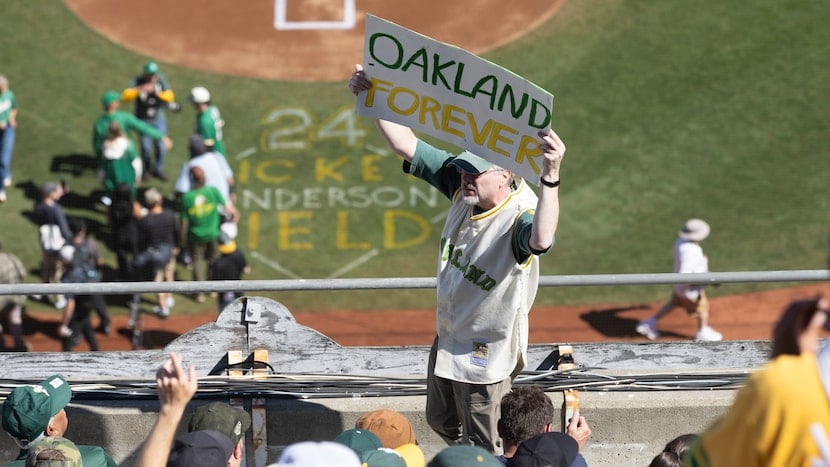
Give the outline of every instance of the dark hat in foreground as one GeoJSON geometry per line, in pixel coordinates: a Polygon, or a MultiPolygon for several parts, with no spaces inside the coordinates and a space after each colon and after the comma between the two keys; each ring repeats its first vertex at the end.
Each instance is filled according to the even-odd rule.
{"type": "Polygon", "coordinates": [[[227,436],[220,432],[211,430],[201,430],[187,433],[180,435],[175,439],[168,458],[167,467],[226,467],[235,447],[233,443],[227,436]]]}
{"type": "Polygon", "coordinates": [[[556,432],[547,432],[524,441],[520,444],[512,458],[508,459],[508,467],[569,467],[577,456],[579,451],[577,442],[567,434],[556,432]]]}
{"type": "Polygon", "coordinates": [[[188,431],[192,431],[211,430],[220,432],[224,434],[236,445],[244,434],[251,426],[251,417],[246,411],[233,407],[228,404],[221,402],[212,402],[212,403],[199,407],[192,416],[188,424],[188,431]]]}

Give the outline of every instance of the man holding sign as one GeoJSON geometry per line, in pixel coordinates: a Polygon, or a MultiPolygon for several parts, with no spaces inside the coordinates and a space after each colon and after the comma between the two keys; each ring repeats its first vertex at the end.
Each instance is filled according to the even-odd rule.
{"type": "MultiPolygon", "coordinates": [[[[528,333],[528,314],[536,295],[539,271],[537,256],[546,253],[553,244],[559,216],[558,190],[560,166],[566,147],[554,131],[546,127],[533,136],[533,148],[524,143],[524,152],[533,156],[541,185],[538,197],[515,171],[504,167],[518,160],[505,158],[505,164],[496,164],[468,151],[456,156],[434,147],[417,137],[411,127],[388,119],[405,122],[389,113],[374,112],[370,101],[377,84],[387,82],[388,76],[366,76],[361,65],[357,65],[348,86],[358,98],[358,113],[374,117],[377,128],[390,147],[404,159],[404,171],[428,182],[452,201],[444,227],[438,254],[436,336],[429,358],[426,416],[429,424],[447,443],[479,445],[499,456],[503,452],[497,429],[502,396],[510,391],[513,378],[525,367],[528,333]]],[[[497,151],[481,151],[494,158],[504,156],[497,151]]],[[[371,36],[367,20],[367,43],[371,36]]],[[[382,73],[381,66],[372,70],[382,73]]]]}

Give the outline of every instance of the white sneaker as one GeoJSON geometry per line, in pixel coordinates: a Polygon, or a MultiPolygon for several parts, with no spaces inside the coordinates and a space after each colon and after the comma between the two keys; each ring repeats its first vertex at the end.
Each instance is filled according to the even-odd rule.
{"type": "Polygon", "coordinates": [[[159,317],[163,319],[169,318],[170,314],[170,310],[166,307],[154,306],[153,311],[154,314],[159,317]]]}
{"type": "Polygon", "coordinates": [[[67,303],[66,299],[62,296],[60,296],[54,304],[54,307],[58,309],[62,309],[66,307],[67,303]]]}
{"type": "Polygon", "coordinates": [[[7,200],[7,196],[5,191],[0,191],[0,203],[5,203],[7,200]]]}
{"type": "Polygon", "coordinates": [[[650,340],[654,340],[658,338],[660,334],[656,327],[656,322],[653,318],[648,320],[640,321],[636,328],[636,332],[646,337],[650,340]]]}
{"type": "Polygon", "coordinates": [[[10,177],[6,177],[3,181],[3,186],[5,187],[9,187],[12,185],[12,181],[10,177]]]}
{"type": "Polygon", "coordinates": [[[722,334],[716,331],[710,326],[705,326],[697,332],[695,337],[695,341],[722,341],[722,334]]]}

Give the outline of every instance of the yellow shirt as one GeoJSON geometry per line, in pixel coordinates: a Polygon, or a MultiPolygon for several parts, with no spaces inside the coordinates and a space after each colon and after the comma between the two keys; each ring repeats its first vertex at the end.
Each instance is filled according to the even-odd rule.
{"type": "Polygon", "coordinates": [[[692,447],[684,465],[688,467],[756,466],[775,467],[810,467],[812,458],[820,458],[819,450],[810,430],[811,425],[818,422],[830,435],[830,405],[819,374],[817,360],[811,353],[798,356],[786,355],[780,356],[752,375],[745,386],[738,393],[732,406],[721,419],[701,435],[700,441],[692,447]]]}

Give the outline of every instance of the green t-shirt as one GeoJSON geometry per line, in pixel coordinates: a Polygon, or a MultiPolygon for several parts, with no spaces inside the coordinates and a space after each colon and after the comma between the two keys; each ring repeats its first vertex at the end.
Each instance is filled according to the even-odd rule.
{"type": "Polygon", "coordinates": [[[119,158],[115,159],[103,158],[102,165],[104,172],[104,185],[108,193],[113,193],[120,183],[125,183],[129,185],[135,195],[136,187],[135,189],[136,175],[133,163],[137,156],[135,144],[132,140],[128,140],[126,149],[123,155],[119,158]]]}
{"type": "Polygon", "coordinates": [[[181,219],[188,222],[188,241],[203,243],[217,240],[220,235],[220,225],[221,221],[219,207],[224,205],[225,201],[219,190],[213,186],[204,186],[185,193],[182,197],[181,219]]]}
{"type": "Polygon", "coordinates": [[[219,110],[215,105],[210,105],[202,112],[197,117],[195,132],[201,136],[207,146],[213,146],[214,151],[226,156],[226,151],[223,139],[223,129],[224,123],[219,110]]]}
{"type": "Polygon", "coordinates": [[[15,95],[10,89],[0,94],[0,123],[8,123],[12,109],[17,109],[17,105],[15,95]]]}

